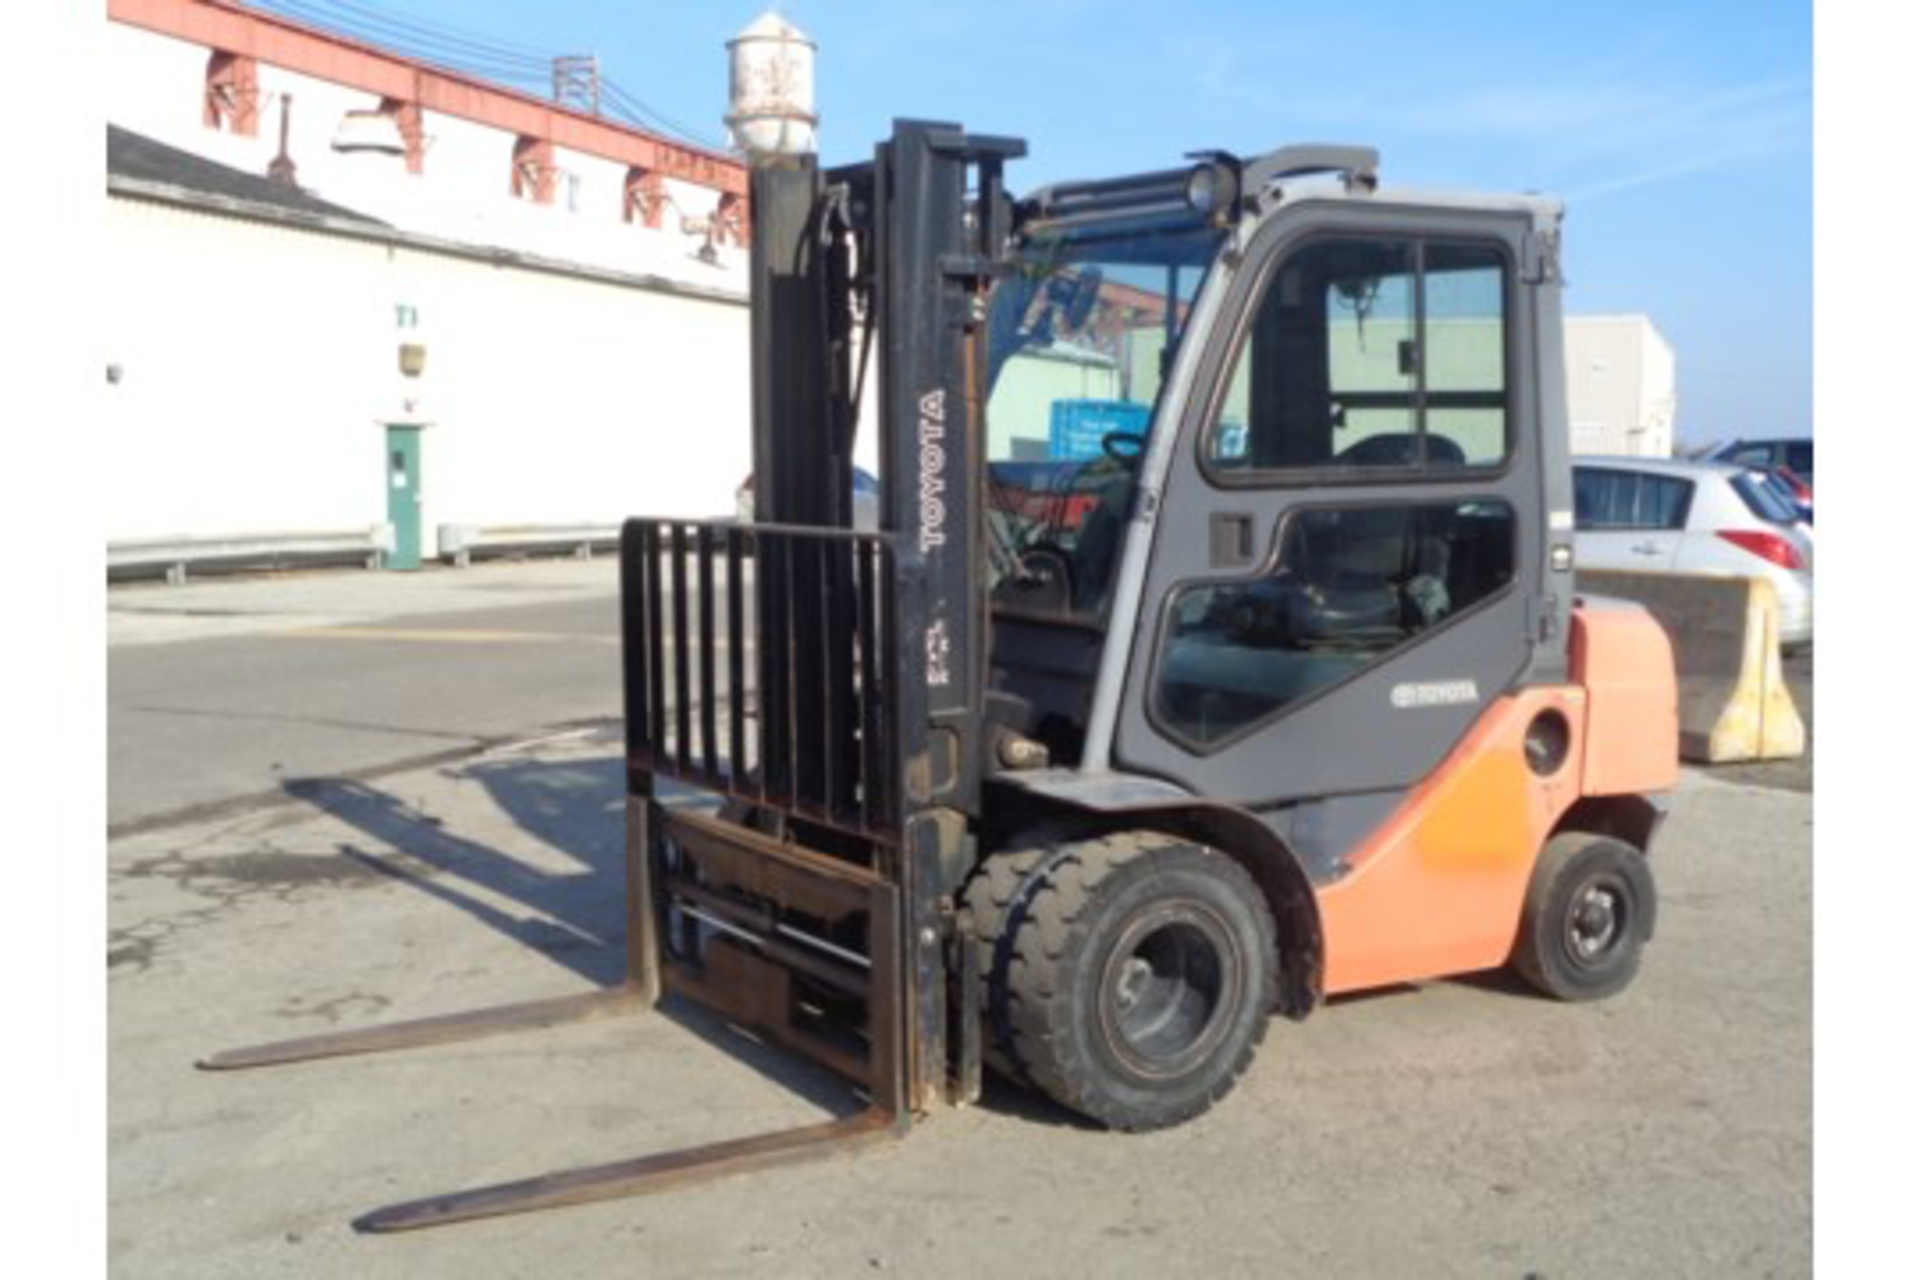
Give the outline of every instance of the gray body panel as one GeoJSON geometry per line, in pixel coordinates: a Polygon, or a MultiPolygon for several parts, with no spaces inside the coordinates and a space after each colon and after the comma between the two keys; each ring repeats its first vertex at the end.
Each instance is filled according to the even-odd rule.
{"type": "Polygon", "coordinates": [[[1130,529],[1124,582],[1131,582],[1136,555],[1146,559],[1137,600],[1117,600],[1112,639],[1097,692],[1085,763],[1156,775],[1212,799],[1244,805],[1407,788],[1431,771],[1499,693],[1528,679],[1563,676],[1566,592],[1550,603],[1547,587],[1547,509],[1571,509],[1557,388],[1537,371],[1557,366],[1559,343],[1539,344],[1538,335],[1559,320],[1553,283],[1538,288],[1525,278],[1545,274],[1539,223],[1551,213],[1526,207],[1474,209],[1315,194],[1273,210],[1246,237],[1244,262],[1218,270],[1197,310],[1196,343],[1182,351],[1146,463],[1143,500],[1130,529]],[[1268,271],[1307,235],[1367,231],[1499,241],[1516,266],[1509,296],[1509,393],[1513,446],[1504,467],[1428,479],[1221,487],[1200,466],[1198,445],[1268,271]],[[1305,506],[1503,500],[1516,516],[1515,578],[1510,586],[1352,677],[1288,708],[1249,732],[1200,754],[1156,724],[1150,704],[1167,602],[1186,583],[1256,579],[1259,569],[1223,574],[1209,567],[1209,519],[1218,512],[1252,517],[1257,545],[1271,557],[1286,517],[1305,506]],[[1479,694],[1472,702],[1395,709],[1391,691],[1403,683],[1472,680],[1479,694]],[[1106,697],[1114,711],[1110,755],[1098,739],[1106,697]],[[1536,668],[1535,635],[1544,630],[1554,641],[1541,647],[1549,662],[1536,668]]]}
{"type": "Polygon", "coordinates": [[[1407,796],[1403,789],[1383,792],[1335,796],[1300,803],[1261,813],[1260,818],[1292,851],[1313,883],[1319,885],[1340,879],[1348,872],[1350,854],[1391,816],[1407,796]]]}
{"type": "MultiPolygon", "coordinates": [[[[1336,796],[1269,809],[1254,815],[1289,850],[1313,884],[1331,882],[1346,874],[1348,857],[1405,799],[1404,789],[1381,792],[1336,796]]],[[[1053,768],[1000,774],[997,781],[1051,801],[1099,813],[1157,814],[1193,809],[1209,802],[1172,782],[1144,775],[1120,771],[1093,774],[1071,769],[1053,768]]]]}

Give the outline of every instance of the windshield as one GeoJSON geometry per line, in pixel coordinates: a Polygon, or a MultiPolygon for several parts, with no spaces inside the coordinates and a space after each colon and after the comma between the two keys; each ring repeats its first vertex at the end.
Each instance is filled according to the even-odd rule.
{"type": "Polygon", "coordinates": [[[989,399],[987,408],[988,520],[996,605],[1093,621],[1102,613],[1132,502],[1135,473],[1146,447],[1160,391],[1185,330],[1195,296],[1225,234],[1215,228],[1036,236],[1021,246],[1013,271],[994,288],[988,324],[989,399]]]}

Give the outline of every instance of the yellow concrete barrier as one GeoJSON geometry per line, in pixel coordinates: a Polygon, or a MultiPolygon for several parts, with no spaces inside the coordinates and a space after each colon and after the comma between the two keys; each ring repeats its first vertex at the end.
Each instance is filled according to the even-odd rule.
{"type": "Polygon", "coordinates": [[[1679,690],[1682,758],[1701,764],[1799,757],[1806,749],[1806,729],[1782,677],[1778,601],[1772,583],[1766,579],[1580,570],[1575,584],[1580,593],[1633,600],[1643,604],[1666,630],[1674,648],[1679,690]]]}

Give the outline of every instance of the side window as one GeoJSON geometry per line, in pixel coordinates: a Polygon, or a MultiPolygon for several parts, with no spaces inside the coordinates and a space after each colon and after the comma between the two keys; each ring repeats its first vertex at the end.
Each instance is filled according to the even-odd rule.
{"type": "Polygon", "coordinates": [[[1640,527],[1669,531],[1682,529],[1685,525],[1693,489],[1692,482],[1674,477],[1643,475],[1639,477],[1641,487],[1639,515],[1645,523],[1640,527]]]}
{"type": "Polygon", "coordinates": [[[1215,473],[1242,474],[1309,469],[1385,469],[1424,471],[1498,464],[1508,455],[1506,259],[1495,246],[1427,242],[1415,239],[1342,237],[1308,242],[1284,259],[1265,286],[1250,328],[1235,357],[1227,392],[1205,438],[1205,461],[1215,473]]]}
{"type": "Polygon", "coordinates": [[[1220,743],[1315,692],[1369,667],[1509,584],[1514,572],[1514,514],[1503,502],[1300,509],[1288,519],[1273,570],[1258,580],[1191,584],[1175,594],[1166,619],[1153,695],[1156,714],[1169,731],[1203,748],[1220,743]]]}
{"type": "Polygon", "coordinates": [[[1603,513],[1611,499],[1612,479],[1614,473],[1601,472],[1577,467],[1574,476],[1576,530],[1589,530],[1603,527],[1603,513]]]}
{"type": "Polygon", "coordinates": [[[1577,468],[1575,475],[1576,529],[1593,531],[1676,530],[1684,528],[1692,499],[1693,483],[1679,478],[1605,469],[1577,468]]]}

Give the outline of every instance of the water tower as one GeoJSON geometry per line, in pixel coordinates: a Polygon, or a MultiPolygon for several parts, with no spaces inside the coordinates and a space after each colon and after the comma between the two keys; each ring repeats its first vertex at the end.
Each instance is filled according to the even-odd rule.
{"type": "Polygon", "coordinates": [[[814,59],[816,46],[804,33],[771,10],[744,28],[728,45],[730,61],[730,105],[725,121],[735,143],[755,168],[815,153],[818,116],[814,108],[814,59]]]}

